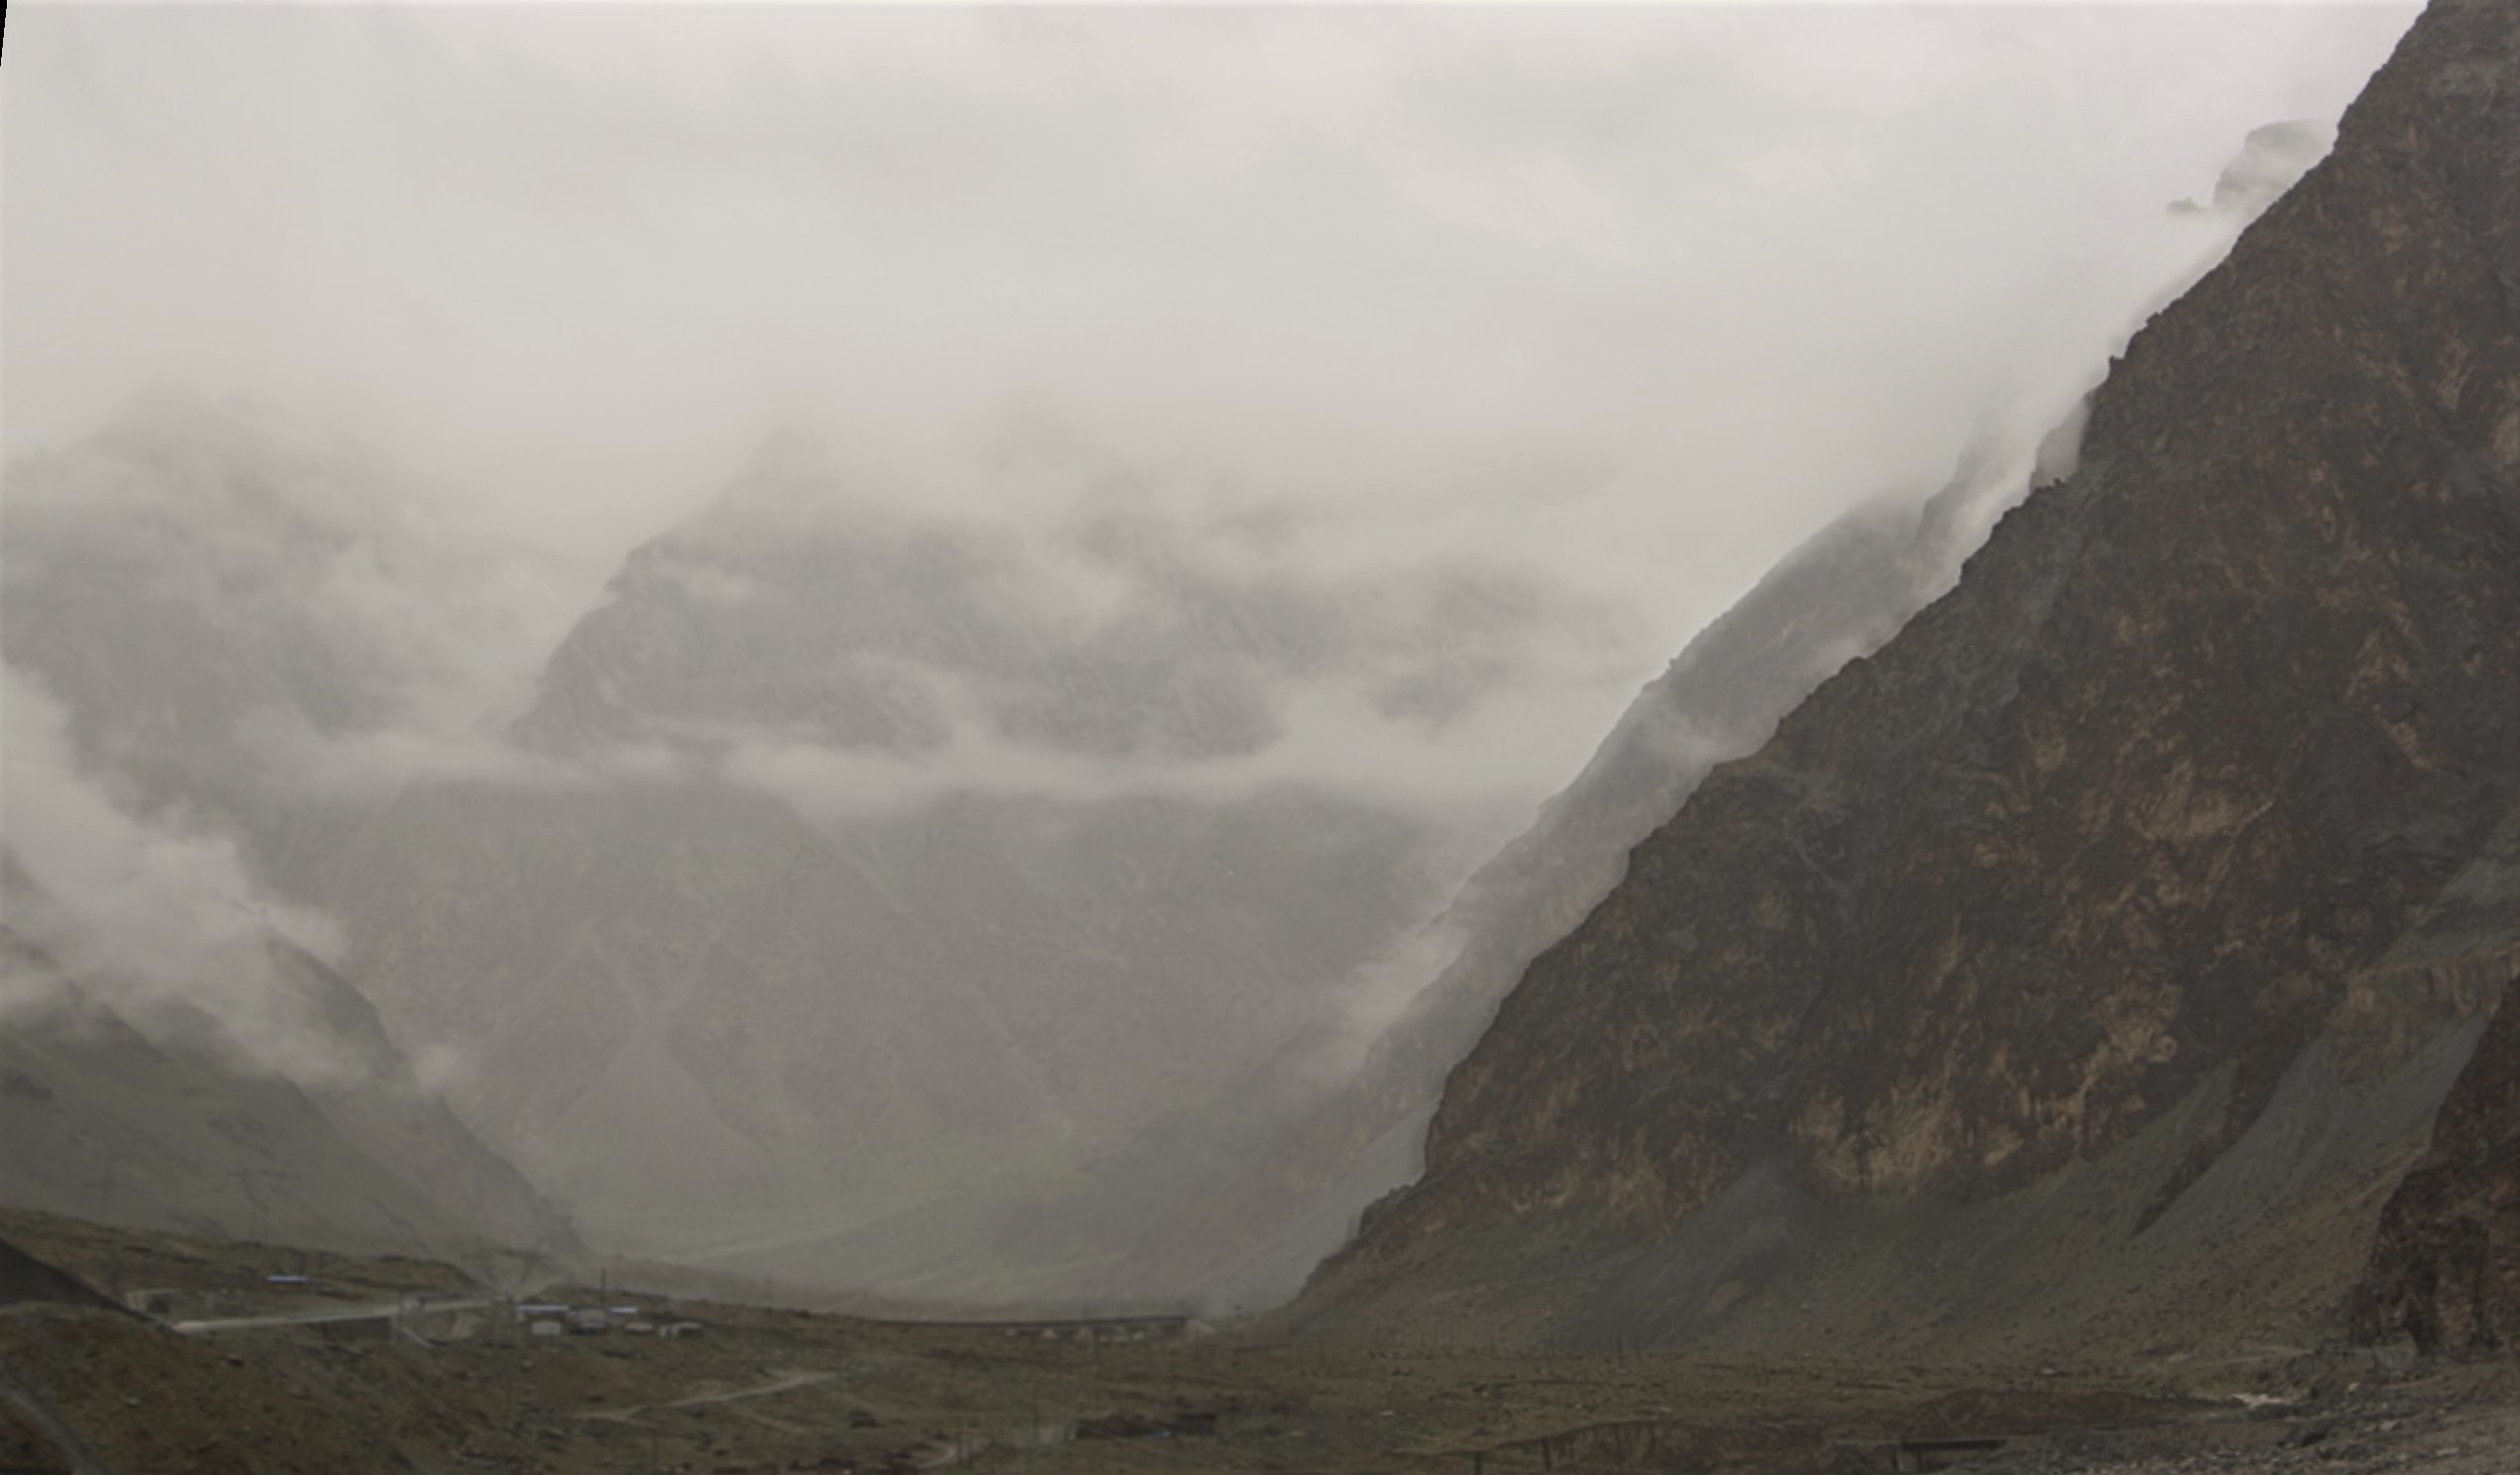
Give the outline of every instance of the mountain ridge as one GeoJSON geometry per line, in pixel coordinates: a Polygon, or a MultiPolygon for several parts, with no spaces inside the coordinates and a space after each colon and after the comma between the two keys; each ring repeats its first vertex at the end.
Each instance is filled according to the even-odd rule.
{"type": "MultiPolygon", "coordinates": [[[[2225,262],[2137,335],[2095,398],[2079,470],[2007,514],[1952,592],[1820,687],[1756,754],[1719,767],[1633,855],[1623,884],[1527,973],[1450,1081],[1428,1137],[1428,1175],[1379,1209],[1317,1278],[1292,1320],[1443,1336],[1443,1303],[1490,1302],[1489,1331],[1523,1337],[1602,1293],[1502,1267],[1500,1248],[1566,1235],[1658,1244],[1763,1172],[1825,1204],[2009,1201],[2189,1115],[2178,1150],[2140,1174],[2136,1241],[2259,1125],[2344,1006],[2395,1017],[2397,1045],[2359,1066],[2381,1090],[2447,1031],[2471,1030],[2509,971],[2442,924],[2451,893],[2484,863],[2520,790],[2508,734],[2520,730],[2520,18],[2506,8],[2440,0],[2346,116],[2335,152],[2248,231],[2225,262]],[[2449,952],[2385,988],[2395,950],[2449,952]]],[[[2333,1225],[2317,1259],[2340,1297],[2345,1250],[2371,1223],[2333,1225]]],[[[2423,1126],[2418,1113],[2389,1149],[2400,1170],[2423,1126]]],[[[2436,1058],[2419,1072],[2436,1102],[2452,1077],[2436,1058]]],[[[2508,937],[2510,897],[2487,899],[2508,937]]]]}
{"type": "Polygon", "coordinates": [[[10,1148],[0,1168],[0,1201],[122,1224],[357,1249],[447,1253],[528,1248],[559,1262],[584,1252],[567,1220],[422,1086],[365,999],[345,978],[284,939],[270,939],[271,965],[300,998],[332,1054],[319,1072],[276,1070],[213,1013],[180,1000],[130,1008],[111,972],[68,968],[20,927],[42,904],[22,877],[8,888],[12,924],[0,929],[0,976],[20,1000],[0,1041],[0,1133],[10,1148]]]}

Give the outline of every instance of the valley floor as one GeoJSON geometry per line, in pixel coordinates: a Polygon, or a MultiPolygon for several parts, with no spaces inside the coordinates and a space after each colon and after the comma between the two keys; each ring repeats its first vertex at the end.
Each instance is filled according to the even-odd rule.
{"type": "MultiPolygon", "coordinates": [[[[2088,1368],[1749,1366],[1661,1353],[1532,1358],[1272,1342],[1263,1327],[1148,1341],[1084,1341],[1043,1332],[904,1325],[610,1291],[606,1303],[637,1308],[600,1336],[529,1335],[504,1305],[456,1307],[499,1288],[431,1261],[305,1255],[249,1244],[126,1234],[70,1220],[0,1214],[0,1236],[119,1299],[136,1292],[165,1319],[298,1317],[296,1322],[207,1336],[179,1336],[155,1319],[48,1301],[0,1311],[0,1471],[340,1475],[344,1472],[889,1471],[927,1469],[1189,1472],[1724,1471],[1747,1475],[1963,1467],[2003,1475],[2403,1471],[2413,1475],[2500,1475],[2520,1467],[2520,1363],[2391,1367],[2366,1354],[2274,1354],[2253,1363],[2088,1368]],[[691,1324],[672,1340],[623,1327],[691,1324]],[[354,1319],[379,1305],[407,1309],[400,1319],[354,1319]]],[[[544,1287],[545,1300],[592,1305],[593,1288],[544,1287]]]]}

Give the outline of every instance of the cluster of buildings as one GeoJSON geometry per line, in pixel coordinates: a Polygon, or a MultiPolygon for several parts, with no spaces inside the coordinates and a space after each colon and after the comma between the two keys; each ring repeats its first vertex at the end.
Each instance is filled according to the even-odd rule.
{"type": "Polygon", "coordinates": [[[520,1302],[514,1306],[514,1313],[529,1335],[555,1337],[566,1335],[590,1336],[616,1333],[655,1337],[670,1340],[697,1335],[703,1325],[636,1305],[575,1306],[554,1302],[520,1302]]]}

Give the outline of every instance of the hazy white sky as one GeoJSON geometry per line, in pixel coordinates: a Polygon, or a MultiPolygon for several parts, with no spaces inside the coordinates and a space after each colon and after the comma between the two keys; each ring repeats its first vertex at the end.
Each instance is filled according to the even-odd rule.
{"type": "Polygon", "coordinates": [[[1640,680],[1797,539],[1859,497],[1931,487],[1974,435],[2038,428],[2098,365],[2156,290],[2225,234],[2165,205],[2204,196],[2252,127],[2338,114],[2417,8],[2395,5],[1168,7],[19,7],[5,76],[5,428],[10,455],[77,438],[142,384],[177,381],[357,425],[469,527],[565,553],[594,572],[712,494],[771,427],[802,423],[845,448],[856,495],[1028,520],[1075,495],[1077,477],[1010,470],[1004,447],[1053,438],[1093,464],[1127,466],[1174,513],[1282,501],[1299,510],[1284,546],[1347,578],[1422,560],[1476,560],[1628,612],[1629,651],[1529,749],[1533,785],[1560,783],[1640,680]]]}

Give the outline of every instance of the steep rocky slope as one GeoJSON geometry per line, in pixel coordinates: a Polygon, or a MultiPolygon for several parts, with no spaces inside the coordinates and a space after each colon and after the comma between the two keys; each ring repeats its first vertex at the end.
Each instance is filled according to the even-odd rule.
{"type": "MultiPolygon", "coordinates": [[[[324,1074],[300,1081],[269,1068],[218,1019],[199,1009],[160,1006],[136,1015],[117,1005],[114,981],[68,969],[14,925],[0,930],[0,986],[16,998],[43,1000],[11,1009],[0,1043],[0,1205],[85,1215],[121,1224],[360,1249],[467,1253],[489,1248],[533,1248],[560,1258],[581,1251],[567,1221],[419,1085],[356,990],[320,962],[275,940],[274,961],[318,1015],[337,1053],[324,1074]]],[[[23,923],[31,899],[20,882],[10,893],[12,918],[23,923]]]]}
{"type": "Polygon", "coordinates": [[[1326,1112],[1347,1138],[1378,1136],[1406,1116],[1431,1113],[1445,1070],[1469,1050],[1500,1001],[1536,956],[1577,924],[1617,883],[1632,847],[1654,829],[1716,763],[1754,751],[1784,714],[1847,661],[1874,651],[1925,603],[1947,587],[1968,543],[1995,512],[2024,493],[2041,460],[2026,447],[1971,457],[1938,494],[1915,507],[1890,501],[1859,508],[1796,549],[1643,689],[1579,776],[1545,806],[1534,824],[1472,876],[1431,932],[1454,946],[1448,961],[1372,1045],[1355,1086],[1326,1112]]]}
{"type": "MultiPolygon", "coordinates": [[[[1783,715],[1850,659],[1870,653],[1954,581],[1994,521],[2032,489],[2069,471],[2082,429],[2081,405],[2041,405],[2055,421],[2043,435],[1990,433],[1971,446],[1933,496],[1886,492],[1847,513],[1791,552],[1638,693],[1588,763],[1523,831],[1478,869],[1439,915],[1402,948],[1416,993],[1370,1041],[1359,1065],[1323,1087],[1319,1052],[1291,1053],[1239,1080],[1201,1111],[1177,1113],[1091,1164],[1073,1194],[1047,1192],[1024,1206],[1023,1234],[1034,1243],[1057,1242],[1064,1231],[1109,1244],[1108,1228],[1074,1228],[1119,1196],[1143,1224],[1152,1214],[1183,1227],[1116,1268],[1197,1287],[1216,1305],[1266,1305],[1290,1298],[1312,1267],[1349,1236],[1366,1204],[1421,1172],[1424,1136],[1450,1067],[1469,1051],[1524,969],[1606,897],[1623,873],[1629,851],[1665,820],[1712,766],[1757,749],[1783,715]]],[[[2292,122],[2255,129],[2219,178],[2211,207],[2180,201],[2169,210],[2209,224],[2205,250],[2151,304],[2171,302],[2216,262],[2239,232],[2325,153],[2332,130],[2292,122]]]]}
{"type": "Polygon", "coordinates": [[[2425,1349],[2477,1353],[2520,1345],[2520,1008],[2505,999],[2437,1117],[2428,1154],[2390,1199],[2353,1309],[2353,1331],[2364,1341],[2381,1341],[2404,1334],[2425,1349]]]}
{"type": "Polygon", "coordinates": [[[1967,524],[1993,516],[1986,504],[2019,497],[2036,458],[2026,446],[2017,455],[1976,458],[1922,506],[1890,502],[1860,508],[1797,550],[1641,692],[1585,771],[1544,809],[1535,824],[1475,873],[1424,939],[1451,953],[1400,1016],[1375,1036],[1359,1068],[1325,1088],[1322,1040],[1306,1034],[1203,1101],[1190,1101],[1009,1206],[948,1201],[813,1246],[737,1258],[749,1269],[792,1272],[802,1255],[895,1262],[912,1244],[929,1261],[1018,1257],[1058,1265],[1074,1293],[1108,1299],[1145,1295],[1149,1286],[1191,1290],[1212,1306],[1264,1305],[1291,1297],[1310,1268],[1345,1238],[1364,1204],[1417,1172],[1416,1151],[1447,1065],[1464,1054],[1522,966],[1615,884],[1626,852],[1716,760],[1754,749],[1783,712],[1850,656],[1873,649],[1955,572],[1967,524]]]}
{"type": "Polygon", "coordinates": [[[109,1310],[116,1304],[76,1276],[36,1257],[0,1238],[0,1307],[38,1302],[78,1306],[109,1310]]]}
{"type": "MultiPolygon", "coordinates": [[[[1580,773],[1542,808],[1534,823],[1476,871],[1438,916],[1388,955],[1413,992],[1400,1013],[1371,1037],[1360,1061],[1325,1083],[1324,1063],[1347,1052],[1305,1036],[1204,1099],[1165,1114],[1062,1178],[1040,1180],[1019,1203],[941,1201],[811,1247],[786,1247],[734,1261],[766,1272],[789,1272],[804,1255],[896,1263],[906,1243],[932,1261],[1016,1258],[1053,1266],[1072,1293],[1110,1301],[1180,1286],[1216,1308],[1275,1304],[1293,1296],[1310,1269],[1347,1238],[1366,1204],[1420,1172],[1422,1141],[1449,1067],[1467,1053],[1524,968],[1611,890],[1630,852],[1716,763],[1754,751],[1783,715],[1848,660],[1871,652],[1957,578],[1960,564],[2003,511],[2070,467],[2083,416],[2059,403],[2042,411],[2062,418],[2042,436],[1990,434],[1972,446],[1934,495],[1886,492],[1851,511],[1796,548],[1643,688],[1580,773]]],[[[2182,201],[2171,213],[2202,217],[2216,248],[2156,299],[2168,303],[2327,148],[2328,130],[2294,123],[2257,129],[2224,172],[2210,209],[2182,201]]]]}
{"type": "Polygon", "coordinates": [[[411,637],[412,594],[485,581],[372,504],[376,468],[195,403],[164,399],[65,454],[11,468],[5,615],[10,655],[63,698],[83,761],[127,781],[144,810],[181,809],[238,836],[276,893],[329,912],[397,1038],[433,1046],[468,1116],[618,1242],[799,1277],[839,1273],[997,1295],[1048,1279],[1085,1293],[1275,1299],[1378,1192],[1410,1174],[1436,1086],[1529,960],[1608,891],[1628,850],[1715,760],[1744,752],[1845,656],[1871,649],[1948,579],[1980,515],[2021,488],[1975,466],[1932,508],[1868,508],[1815,541],[1651,686],[1579,783],[1467,890],[1420,961],[1460,954],[1376,1048],[1357,1085],[1321,1101],[1325,1038],[1348,1038],[1340,996],[1465,869],[1467,823],[1374,794],[1275,782],[1288,708],[1327,690],[1381,722],[1437,730],[1476,701],[1530,593],[1446,575],[1393,589],[1316,588],[1263,575],[1267,522],[1183,530],[1130,514],[1128,496],[1025,545],[940,516],[885,514],[800,456],[769,454],[719,506],[638,551],[542,670],[512,746],[450,723],[404,733],[448,653],[411,637]],[[462,575],[401,584],[403,564],[440,559],[462,575]]]}
{"type": "Polygon", "coordinates": [[[1298,1318],[1425,1336],[1695,1336],[1794,1326],[1916,1343],[1992,1312],[1989,1287],[2137,1339],[2133,1307],[2289,1244],[2285,1308],[2333,1312],[2385,1194],[2510,972],[2520,911],[2500,841],[2520,781],[2520,20],[2510,6],[2441,0],[2347,116],[2335,154],[2262,219],[2218,270],[2139,334],[2096,399],[2079,472],[2008,515],[1951,594],[1820,688],[1756,755],[1718,768],[1632,856],[1620,887],[1530,969],[1445,1088],[1422,1181],[1373,1213],[1353,1248],[1319,1276],[1298,1318]]]}

